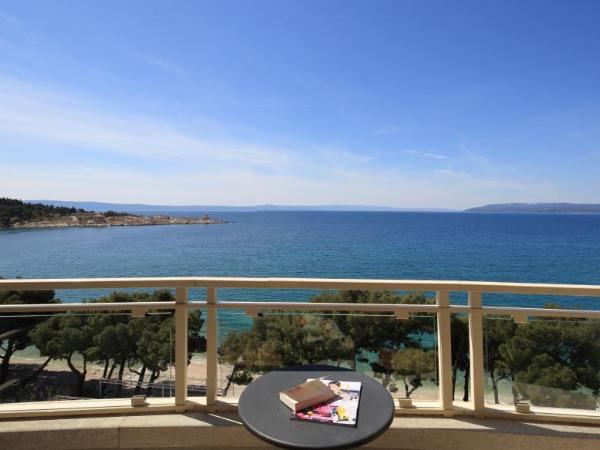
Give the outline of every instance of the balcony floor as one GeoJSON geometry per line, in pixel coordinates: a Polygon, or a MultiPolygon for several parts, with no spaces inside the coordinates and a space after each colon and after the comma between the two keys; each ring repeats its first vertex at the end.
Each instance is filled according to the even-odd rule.
{"type": "MultiPolygon", "coordinates": [[[[0,448],[10,450],[51,449],[223,449],[272,448],[257,439],[244,429],[235,413],[231,412],[213,413],[157,414],[48,419],[40,420],[7,420],[0,423],[0,448]]],[[[507,449],[516,450],[537,448],[547,450],[561,449],[600,450],[600,426],[588,426],[527,422],[493,419],[414,417],[403,416],[395,418],[392,427],[382,436],[365,447],[370,449],[453,450],[484,450],[507,449]]]]}

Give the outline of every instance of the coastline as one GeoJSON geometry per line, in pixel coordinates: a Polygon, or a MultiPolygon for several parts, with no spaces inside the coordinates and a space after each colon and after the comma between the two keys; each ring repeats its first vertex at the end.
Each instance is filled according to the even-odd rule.
{"type": "Polygon", "coordinates": [[[199,218],[193,217],[176,217],[164,215],[142,216],[127,214],[82,213],[66,216],[60,216],[41,220],[21,222],[14,222],[5,229],[59,228],[102,228],[116,226],[148,226],[171,225],[208,225],[225,224],[230,222],[219,219],[212,218],[205,214],[205,215],[199,218]]]}

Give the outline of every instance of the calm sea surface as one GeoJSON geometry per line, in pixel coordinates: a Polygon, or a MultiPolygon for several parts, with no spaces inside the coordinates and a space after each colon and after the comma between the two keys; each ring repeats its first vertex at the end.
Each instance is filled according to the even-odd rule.
{"type": "MultiPolygon", "coordinates": [[[[0,277],[47,278],[155,276],[225,276],[432,279],[600,284],[600,215],[547,215],[435,213],[343,212],[257,212],[253,213],[221,213],[212,215],[234,222],[222,225],[210,225],[14,230],[0,230],[0,277]]],[[[486,304],[541,306],[551,299],[565,306],[600,309],[600,299],[549,298],[538,296],[488,295],[483,298],[486,304]]],[[[258,300],[305,300],[315,292],[226,290],[219,293],[220,298],[258,300]]],[[[102,294],[98,291],[61,291],[57,294],[66,302],[102,294]]],[[[204,293],[195,290],[191,297],[201,299],[204,293]]]]}

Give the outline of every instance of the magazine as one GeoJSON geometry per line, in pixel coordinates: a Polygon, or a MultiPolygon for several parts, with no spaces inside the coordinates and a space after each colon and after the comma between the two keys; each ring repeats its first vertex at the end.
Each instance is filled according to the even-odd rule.
{"type": "Polygon", "coordinates": [[[322,379],[320,380],[336,393],[336,397],[328,401],[308,408],[300,411],[292,415],[291,419],[336,425],[351,426],[355,427],[357,423],[361,388],[361,382],[340,381],[331,379],[322,379]]]}

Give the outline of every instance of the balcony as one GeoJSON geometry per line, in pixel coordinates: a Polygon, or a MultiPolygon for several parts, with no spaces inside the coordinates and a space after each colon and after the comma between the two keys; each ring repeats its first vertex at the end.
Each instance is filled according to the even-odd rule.
{"type": "MultiPolygon", "coordinates": [[[[79,290],[94,293],[106,289],[137,293],[162,288],[174,293],[163,297],[142,296],[78,303],[0,304],[0,321],[44,322],[47,334],[27,335],[39,345],[36,363],[27,364],[27,355],[15,352],[8,379],[0,388],[0,443],[9,448],[89,448],[254,448],[263,445],[242,429],[236,415],[237,399],[245,384],[262,372],[286,363],[329,362],[368,371],[386,385],[397,402],[396,419],[391,429],[368,447],[375,448],[496,448],[541,446],[545,448],[600,448],[600,417],[598,397],[600,346],[600,311],[546,307],[488,306],[487,296],[519,298],[521,304],[534,296],[600,298],[600,286],[448,281],[241,278],[179,278],[77,279],[59,280],[0,280],[1,291],[79,290]],[[82,329],[80,323],[96,334],[110,316],[116,331],[133,322],[156,328],[143,339],[148,349],[153,349],[151,337],[165,343],[160,367],[135,359],[119,365],[107,356],[103,374],[98,354],[79,355],[76,346],[62,353],[49,345],[53,332],[82,329]],[[251,331],[256,323],[285,324],[290,329],[313,327],[300,337],[311,342],[310,350],[287,357],[276,350],[270,353],[259,333],[252,336],[261,356],[233,352],[236,332],[251,331]],[[318,302],[293,301],[298,292],[322,293],[318,302]],[[132,406],[129,396],[141,392],[148,395],[146,406],[132,406]],[[67,396],[55,389],[56,380],[72,384],[67,396]],[[421,293],[406,297],[377,294],[383,292],[421,293]],[[45,398],[18,398],[27,390],[45,398]],[[83,373],[82,389],[75,393],[78,380],[73,375],[83,373]],[[375,333],[389,333],[390,339],[370,339],[375,333]],[[360,352],[357,329],[366,331],[360,352]],[[537,355],[553,354],[557,359],[548,362],[537,355]],[[337,344],[333,352],[321,344],[329,342],[337,344]],[[66,376],[44,378],[42,374],[70,374],[66,376]],[[514,401],[519,401],[528,412],[517,410],[514,401]],[[230,322],[235,319],[239,330],[231,331],[230,322]],[[50,387],[32,389],[44,380],[50,387]],[[373,293],[365,303],[360,299],[365,293],[373,293]],[[30,371],[33,366],[39,369],[33,379],[30,371]]],[[[67,335],[72,345],[78,335],[67,335]]]]}

